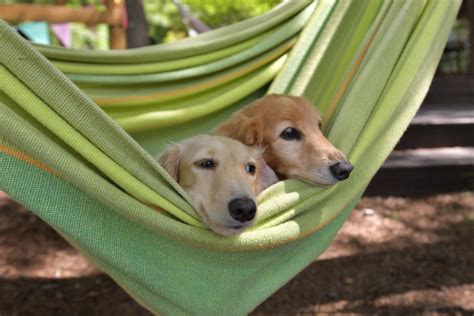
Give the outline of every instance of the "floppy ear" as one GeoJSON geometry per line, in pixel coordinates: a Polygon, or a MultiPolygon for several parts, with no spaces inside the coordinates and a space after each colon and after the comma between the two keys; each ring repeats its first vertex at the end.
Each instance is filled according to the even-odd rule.
{"type": "Polygon", "coordinates": [[[165,152],[158,157],[158,161],[161,166],[178,182],[179,180],[179,163],[181,156],[181,151],[179,147],[175,145],[170,147],[165,151],[165,152]]]}
{"type": "Polygon", "coordinates": [[[251,146],[257,145],[262,143],[263,137],[263,124],[259,121],[261,121],[260,116],[257,116],[250,118],[244,115],[238,113],[233,115],[230,119],[219,126],[214,130],[215,134],[228,137],[234,139],[238,140],[246,145],[251,146]]]}
{"type": "Polygon", "coordinates": [[[258,194],[273,184],[279,181],[279,180],[276,174],[266,163],[263,158],[258,158],[257,161],[257,183],[256,194],[258,194]]]}

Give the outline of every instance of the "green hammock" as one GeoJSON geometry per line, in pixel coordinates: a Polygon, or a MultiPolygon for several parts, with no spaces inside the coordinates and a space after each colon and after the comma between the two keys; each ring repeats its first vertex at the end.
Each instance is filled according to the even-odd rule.
{"type": "Polygon", "coordinates": [[[316,2],[294,1],[281,5],[265,15],[174,43],[124,51],[94,52],[30,45],[11,30],[6,23],[0,21],[0,188],[37,214],[94,263],[106,272],[134,298],[151,311],[163,314],[233,315],[248,313],[323,252],[357,202],[370,180],[389,154],[414,115],[427,91],[461,1],[425,0],[399,1],[395,0],[353,1],[320,0],[316,2]],[[302,95],[313,101],[324,114],[324,129],[330,140],[346,154],[355,167],[350,179],[331,188],[321,189],[292,180],[277,183],[260,194],[257,225],[240,236],[229,238],[216,235],[203,226],[184,192],[152,158],[166,142],[209,131],[250,101],[268,92],[302,95]]]}

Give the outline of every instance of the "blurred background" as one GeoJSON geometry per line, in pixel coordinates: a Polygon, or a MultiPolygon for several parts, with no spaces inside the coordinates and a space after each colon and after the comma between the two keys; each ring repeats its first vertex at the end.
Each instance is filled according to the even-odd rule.
{"type": "MultiPolygon", "coordinates": [[[[2,17],[17,25],[20,29],[24,28],[24,24],[31,24],[31,22],[21,23],[23,18],[13,18],[14,13],[6,11],[16,9],[11,5],[25,4],[42,5],[46,4],[64,6],[76,10],[71,18],[64,17],[65,23],[69,24],[71,40],[66,46],[75,48],[94,49],[109,49],[115,45],[109,33],[110,25],[118,25],[126,38],[125,45],[119,48],[144,46],[152,44],[168,43],[188,36],[188,31],[193,35],[203,31],[240,21],[264,13],[279,3],[279,0],[261,0],[241,1],[219,0],[181,0],[177,1],[167,0],[149,0],[139,1],[109,0],[105,1],[97,0],[1,0],[0,4],[9,5],[3,8],[2,17]],[[193,32],[193,27],[197,20],[208,26],[193,32]],[[104,16],[92,15],[91,11],[104,13],[104,16]],[[86,23],[73,22],[74,19],[86,23]],[[137,37],[141,41],[137,43],[137,37]]],[[[26,10],[31,10],[31,16],[35,15],[36,25],[44,24],[43,32],[48,34],[41,34],[37,31],[30,39],[40,43],[65,46],[61,39],[61,35],[55,32],[54,23],[49,23],[45,19],[57,21],[61,18],[51,16],[51,11],[41,13],[42,7],[34,6],[19,6],[23,15],[26,10]]]]}
{"type": "MultiPolygon", "coordinates": [[[[94,49],[105,50],[114,46],[109,31],[112,25],[121,27],[126,39],[122,48],[129,48],[154,44],[167,43],[181,39],[188,36],[194,36],[198,33],[217,28],[259,15],[269,10],[278,4],[281,0],[233,0],[144,0],[136,1],[114,0],[0,0],[1,17],[21,29],[28,29],[28,25],[36,25],[34,33],[25,34],[30,40],[40,43],[86,49],[94,49]],[[55,8],[43,9],[41,5],[54,5],[67,7],[75,10],[71,16],[53,16],[55,8]],[[55,25],[64,23],[48,23],[48,19],[54,22],[62,20],[67,24],[71,38],[70,42],[66,43],[62,40],[63,34],[57,31],[55,25]],[[28,17],[33,18],[36,22],[24,21],[28,17]],[[30,4],[30,6],[14,6],[22,4],[30,4]],[[92,14],[99,11],[102,15],[92,14]],[[140,42],[135,41],[138,35],[140,42]],[[73,21],[78,20],[85,23],[73,21]]],[[[472,73],[470,42],[471,38],[471,28],[469,12],[469,0],[464,0],[458,19],[454,26],[444,55],[439,68],[440,73],[447,74],[459,74],[472,73]]]]}

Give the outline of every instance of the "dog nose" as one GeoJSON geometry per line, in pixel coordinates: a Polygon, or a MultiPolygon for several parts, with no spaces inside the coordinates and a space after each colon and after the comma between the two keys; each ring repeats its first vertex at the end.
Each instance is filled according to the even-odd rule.
{"type": "Polygon", "coordinates": [[[343,161],[344,162],[339,162],[335,164],[330,166],[331,173],[339,180],[344,180],[348,178],[352,170],[353,170],[353,166],[349,162],[343,161]]]}
{"type": "Polygon", "coordinates": [[[241,222],[251,221],[255,216],[256,212],[256,206],[255,202],[251,199],[247,198],[238,198],[229,202],[228,207],[231,217],[241,222]]]}

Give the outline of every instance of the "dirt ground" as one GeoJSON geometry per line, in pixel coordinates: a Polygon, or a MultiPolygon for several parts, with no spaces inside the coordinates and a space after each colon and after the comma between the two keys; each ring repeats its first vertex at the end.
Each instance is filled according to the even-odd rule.
{"type": "MultiPolygon", "coordinates": [[[[474,191],[445,195],[438,195],[420,199],[393,198],[363,198],[328,250],[312,264],[255,310],[251,315],[321,315],[325,314],[432,315],[474,315],[474,191]]],[[[113,282],[73,249],[50,228],[38,218],[0,192],[0,316],[21,315],[150,315],[113,282]]]]}

